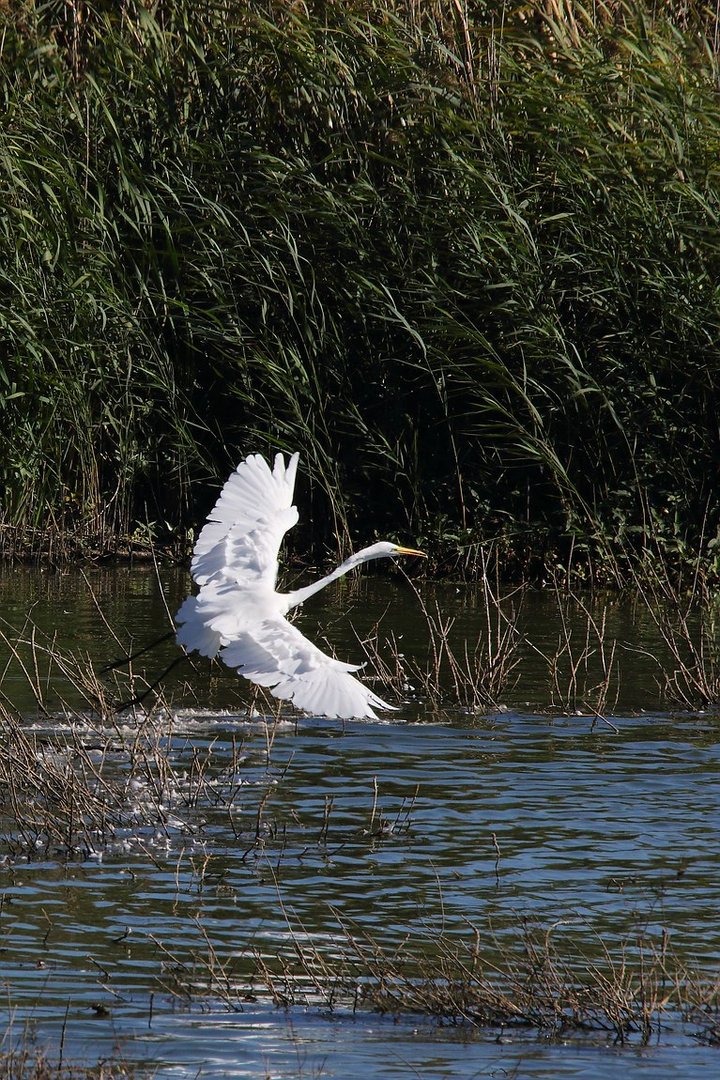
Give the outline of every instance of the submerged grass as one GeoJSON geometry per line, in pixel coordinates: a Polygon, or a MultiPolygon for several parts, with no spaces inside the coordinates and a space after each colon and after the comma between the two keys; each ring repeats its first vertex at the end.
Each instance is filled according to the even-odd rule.
{"type": "Polygon", "coordinates": [[[715,501],[719,194],[716,163],[720,134],[716,21],[697,4],[471,4],[360,0],[302,5],[251,0],[108,5],[90,0],[3,4],[0,16],[0,415],[0,546],[7,553],[141,550],[153,537],[180,546],[211,500],[205,493],[249,450],[300,449],[308,468],[313,530],[297,536],[298,549],[346,548],[358,533],[407,534],[432,546],[439,569],[474,575],[482,539],[503,537],[505,571],[532,575],[572,544],[597,575],[624,576],[614,543],[642,552],[650,531],[678,561],[698,551],[706,507],[708,537],[720,527],[715,501]]]}

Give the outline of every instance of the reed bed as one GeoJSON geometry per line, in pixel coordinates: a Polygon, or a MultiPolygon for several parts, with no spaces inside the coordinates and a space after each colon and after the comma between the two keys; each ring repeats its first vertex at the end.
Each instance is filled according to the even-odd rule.
{"type": "Polygon", "coordinates": [[[473,1030],[494,1030],[500,1037],[524,1029],[557,1039],[600,1033],[617,1044],[647,1043],[664,1029],[682,1028],[710,1044],[716,1037],[720,990],[717,976],[700,974],[672,952],[666,936],[629,941],[605,940],[592,931],[568,933],[561,923],[547,930],[518,926],[515,941],[499,943],[492,934],[470,925],[464,935],[441,932],[423,936],[421,929],[389,947],[363,928],[346,924],[339,918],[334,940],[317,944],[301,925],[288,924],[289,942],[274,951],[238,948],[230,955],[218,952],[201,923],[196,928],[196,946],[181,957],[161,947],[165,971],[160,981],[164,990],[187,1004],[211,996],[232,1011],[242,1011],[243,1003],[270,1000],[279,1008],[316,1008],[342,1016],[367,1011],[394,1016],[425,1016],[473,1030]]]}
{"type": "Polygon", "coordinates": [[[357,0],[304,5],[254,0],[109,5],[89,0],[12,1],[0,9],[0,410],[0,547],[7,555],[43,554],[57,560],[80,553],[145,551],[150,540],[181,550],[210,501],[209,491],[248,450],[301,449],[314,523],[294,539],[298,551],[346,550],[358,533],[401,534],[430,545],[438,570],[475,576],[481,541],[501,536],[507,574],[538,575],[572,544],[596,576],[624,578],[615,545],[642,552],[651,531],[674,558],[693,557],[720,526],[715,500],[718,303],[718,27],[708,7],[637,2],[512,4],[357,0]]]}

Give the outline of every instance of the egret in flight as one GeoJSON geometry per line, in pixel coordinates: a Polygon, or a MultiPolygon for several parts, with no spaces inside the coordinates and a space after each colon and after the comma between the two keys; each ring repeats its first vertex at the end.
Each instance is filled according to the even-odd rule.
{"type": "Polygon", "coordinates": [[[278,553],[285,532],[298,522],[298,512],[292,501],[299,454],[293,454],[286,466],[283,454],[276,454],[273,471],[262,456],[254,453],[243,460],[228,480],[195,545],[191,571],[200,591],[186,600],[176,614],[177,640],[189,652],[196,650],[206,657],[218,657],[250,681],[266,688],[278,699],[287,700],[310,714],[344,718],[377,718],[375,710],[392,708],[351,674],[362,666],[344,663],[324,653],[286,619],[287,613],[351,570],[374,559],[403,555],[424,557],[424,552],[387,542],[376,543],[352,555],[328,575],[313,584],[285,593],[277,592],[278,553]]]}

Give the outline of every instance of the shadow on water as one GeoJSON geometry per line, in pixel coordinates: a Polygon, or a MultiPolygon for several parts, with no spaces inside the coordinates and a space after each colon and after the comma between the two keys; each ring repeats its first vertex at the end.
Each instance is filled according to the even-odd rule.
{"type": "MultiPolygon", "coordinates": [[[[613,726],[593,724],[592,715],[540,714],[553,689],[547,661],[562,645],[554,595],[527,595],[522,610],[524,645],[515,682],[495,710],[428,712],[416,698],[385,724],[347,723],[307,718],[287,723],[247,715],[247,686],[232,673],[200,664],[172,674],[173,710],[129,720],[124,729],[62,716],[40,716],[15,661],[6,669],[2,690],[38,738],[67,738],[70,756],[99,763],[125,801],[95,843],[73,853],[19,845],[4,795],[0,833],[0,976],[17,1035],[28,1021],[40,1044],[63,1048],[66,1060],[122,1059],[159,1075],[315,1077],[609,1076],[628,1066],[640,1076],[706,1076],[718,1051],[697,1036],[708,1028],[694,1016],[620,1045],[612,1029],[539,1036],[533,1027],[439,1023],[416,1012],[384,1017],[311,985],[309,961],[328,964],[341,981],[348,936],[371,939],[386,958],[414,950],[431,960],[451,943],[480,949],[485,962],[501,964],[536,930],[599,965],[608,953],[631,960],[663,941],[699,969],[715,972],[720,958],[717,879],[720,752],[714,716],[660,712],[652,653],[658,649],[653,624],[627,601],[606,601],[606,636],[641,649],[622,652],[613,726]],[[276,1008],[262,975],[270,969],[284,972],[275,989],[276,1008]]],[[[6,622],[21,630],[28,612],[41,631],[57,635],[57,645],[88,653],[100,665],[118,655],[109,625],[127,648],[137,647],[168,628],[154,573],[116,568],[88,574],[97,605],[80,575],[21,570],[0,574],[0,600],[6,622]]],[[[382,618],[409,657],[427,650],[426,625],[407,583],[372,577],[330,593],[304,613],[303,630],[318,641],[325,633],[343,658],[359,659],[359,642],[382,618]]],[[[460,642],[481,632],[483,613],[472,596],[451,587],[423,586],[423,597],[455,618],[452,632],[460,642]]],[[[188,577],[173,570],[160,577],[170,611],[180,605],[188,577]]],[[[161,669],[176,651],[168,641],[151,661],[161,669]]],[[[70,693],[53,682],[43,688],[49,703],[70,693]]]]}

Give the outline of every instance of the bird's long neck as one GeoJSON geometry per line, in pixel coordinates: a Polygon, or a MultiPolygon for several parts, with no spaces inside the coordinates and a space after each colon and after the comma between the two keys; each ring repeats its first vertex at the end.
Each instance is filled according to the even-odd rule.
{"type": "Polygon", "coordinates": [[[363,553],[357,553],[347,559],[328,575],[309,585],[286,594],[288,601],[288,610],[298,606],[333,582],[346,574],[358,564],[358,556],[363,553]]]}

